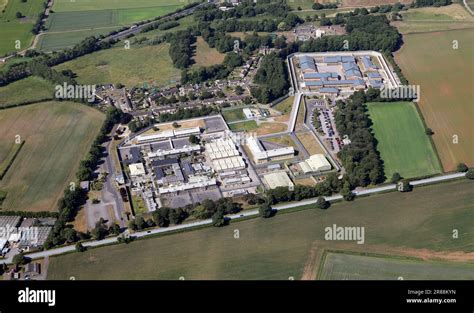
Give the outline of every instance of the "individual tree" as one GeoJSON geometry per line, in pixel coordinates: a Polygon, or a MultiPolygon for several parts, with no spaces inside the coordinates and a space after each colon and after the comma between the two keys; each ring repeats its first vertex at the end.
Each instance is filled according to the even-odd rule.
{"type": "Polygon", "coordinates": [[[244,89],[239,85],[235,87],[235,93],[238,95],[242,95],[244,93],[244,89]]]}
{"type": "Polygon", "coordinates": [[[84,246],[83,246],[81,242],[77,242],[75,246],[76,251],[78,252],[82,252],[86,251],[87,248],[84,246]]]}
{"type": "Polygon", "coordinates": [[[466,178],[473,180],[474,178],[474,169],[469,169],[466,173],[466,178]]]}
{"type": "Polygon", "coordinates": [[[469,168],[468,168],[466,164],[462,163],[459,163],[457,166],[457,171],[460,172],[467,172],[469,168]]]}
{"type": "Polygon", "coordinates": [[[64,238],[65,238],[67,242],[71,243],[76,241],[78,237],[77,238],[77,233],[75,229],[70,227],[64,229],[64,238]]]}
{"type": "Polygon", "coordinates": [[[177,128],[181,126],[176,122],[173,122],[172,124],[173,128],[177,128]]]}
{"type": "Polygon", "coordinates": [[[16,12],[16,18],[20,19],[21,18],[23,17],[23,14],[20,12],[16,12]]]}
{"type": "Polygon", "coordinates": [[[265,203],[261,205],[260,204],[259,211],[259,215],[264,218],[268,218],[272,216],[273,211],[269,203],[265,203]]]}
{"type": "Polygon", "coordinates": [[[425,135],[432,136],[434,134],[433,130],[430,128],[426,128],[425,133],[427,134],[425,135]]]}
{"type": "Polygon", "coordinates": [[[20,265],[24,264],[26,261],[26,259],[23,253],[19,253],[15,255],[12,260],[12,262],[17,268],[20,265]]]}
{"type": "Polygon", "coordinates": [[[138,230],[142,230],[146,228],[147,225],[146,222],[142,216],[140,215],[135,218],[135,223],[138,230]]]}
{"type": "Polygon", "coordinates": [[[341,194],[346,201],[350,201],[354,200],[355,196],[355,195],[351,190],[348,184],[345,184],[341,190],[341,194]]]}
{"type": "Polygon", "coordinates": [[[199,136],[198,138],[196,135],[190,135],[189,137],[189,141],[193,144],[199,144],[200,142],[199,136]]]}
{"type": "Polygon", "coordinates": [[[324,209],[325,211],[325,209],[329,208],[330,204],[329,200],[328,202],[324,197],[318,197],[316,204],[316,207],[320,209],[324,209]]]}
{"type": "Polygon", "coordinates": [[[217,210],[212,217],[212,225],[216,227],[221,227],[225,225],[225,219],[224,212],[221,210],[217,210]]]}
{"type": "Polygon", "coordinates": [[[392,183],[396,183],[402,179],[401,175],[397,172],[393,173],[391,180],[392,183]]]}
{"type": "Polygon", "coordinates": [[[128,223],[128,228],[134,231],[138,230],[137,229],[137,225],[135,224],[135,220],[130,220],[128,223]]]}

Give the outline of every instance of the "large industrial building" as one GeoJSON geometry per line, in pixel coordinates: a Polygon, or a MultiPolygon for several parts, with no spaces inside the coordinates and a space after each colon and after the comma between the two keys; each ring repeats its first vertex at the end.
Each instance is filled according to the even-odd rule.
{"type": "Polygon", "coordinates": [[[311,156],[306,160],[302,162],[298,163],[299,166],[304,174],[310,173],[314,173],[331,170],[331,165],[323,154],[316,154],[311,156]]]}
{"type": "Polygon", "coordinates": [[[268,188],[270,189],[274,189],[278,187],[286,187],[290,188],[290,189],[294,187],[294,184],[289,177],[287,173],[283,171],[279,171],[264,175],[264,181],[268,188]]]}

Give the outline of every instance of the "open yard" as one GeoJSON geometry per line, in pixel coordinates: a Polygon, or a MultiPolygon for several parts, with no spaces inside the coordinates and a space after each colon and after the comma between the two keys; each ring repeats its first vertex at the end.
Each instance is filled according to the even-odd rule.
{"type": "Polygon", "coordinates": [[[196,50],[195,55],[193,59],[195,63],[194,66],[201,66],[205,67],[222,63],[224,59],[225,54],[219,52],[214,48],[209,47],[208,43],[204,41],[204,39],[199,35],[196,40],[196,50]]]}
{"type": "Polygon", "coordinates": [[[401,50],[396,53],[395,57],[403,72],[411,84],[421,85],[421,99],[419,105],[428,127],[432,128],[435,134],[433,138],[445,171],[454,170],[459,161],[474,167],[474,143],[472,139],[474,132],[472,121],[474,114],[474,107],[471,102],[474,97],[474,79],[472,72],[474,65],[472,54],[474,50],[474,30],[456,30],[456,31],[415,34],[404,36],[404,44],[401,50]],[[458,42],[458,49],[453,49],[453,40],[458,42]]]}
{"type": "Polygon", "coordinates": [[[18,104],[28,102],[39,101],[47,99],[52,99],[54,95],[54,90],[53,85],[49,82],[41,78],[32,76],[18,81],[17,81],[5,86],[0,87],[0,107],[18,104]]]}
{"type": "Polygon", "coordinates": [[[120,47],[99,51],[62,64],[55,68],[61,70],[70,69],[77,74],[77,81],[84,84],[92,84],[121,83],[128,87],[139,86],[146,84],[154,86],[167,86],[180,80],[180,70],[173,67],[168,51],[169,44],[161,44],[156,46],[145,46],[136,48],[126,49],[120,47]]]}
{"type": "Polygon", "coordinates": [[[245,120],[246,118],[242,110],[242,108],[236,108],[234,109],[230,109],[222,110],[222,114],[224,118],[227,123],[241,120],[245,120]]]}
{"type": "Polygon", "coordinates": [[[46,1],[40,0],[22,2],[22,0],[8,0],[6,3],[4,0],[0,0],[0,6],[5,5],[4,12],[0,7],[0,56],[10,52],[18,50],[15,46],[17,39],[20,43],[20,50],[27,48],[31,44],[33,37],[32,30],[38,16],[44,9],[43,4],[46,1]],[[17,12],[22,14],[21,18],[16,17],[17,12]]]}
{"type": "Polygon", "coordinates": [[[86,155],[102,124],[104,117],[100,112],[81,104],[65,102],[46,102],[37,104],[2,110],[0,114],[0,162],[6,158],[13,144],[17,138],[26,142],[19,152],[7,174],[0,182],[0,190],[7,192],[7,196],[2,206],[2,210],[47,211],[56,211],[57,200],[62,196],[64,190],[70,182],[75,181],[75,173],[81,159],[86,155]]]}
{"type": "Polygon", "coordinates": [[[263,122],[258,125],[258,127],[255,133],[259,136],[271,134],[278,133],[286,131],[288,127],[287,124],[275,122],[263,122]]]}
{"type": "Polygon", "coordinates": [[[370,117],[373,123],[372,127],[378,142],[377,149],[379,151],[384,162],[384,169],[387,179],[391,178],[394,172],[398,172],[403,178],[409,178],[423,176],[442,172],[441,166],[433,148],[414,104],[409,102],[384,102],[382,103],[370,103],[367,105],[370,117]]]}
{"type": "Polygon", "coordinates": [[[311,131],[308,131],[304,132],[296,133],[296,135],[305,148],[308,152],[308,153],[312,155],[315,154],[325,154],[324,150],[319,143],[316,138],[311,131]]]}
{"type": "Polygon", "coordinates": [[[361,198],[352,203],[345,202],[334,204],[327,210],[312,209],[284,214],[268,219],[259,218],[235,223],[223,228],[210,228],[136,241],[131,243],[92,249],[83,253],[74,253],[51,258],[48,273],[48,279],[69,279],[72,275],[77,279],[167,279],[176,280],[180,277],[187,279],[262,279],[315,278],[321,252],[328,248],[381,253],[417,257],[427,259],[438,258],[445,261],[474,262],[474,226],[472,222],[474,215],[474,181],[461,180],[416,189],[409,193],[392,193],[361,198]],[[365,245],[344,241],[324,241],[325,228],[334,224],[345,226],[365,226],[365,245]],[[452,228],[459,229],[459,239],[452,239],[452,228]],[[240,230],[240,239],[234,239],[234,229],[240,230]]]}
{"type": "Polygon", "coordinates": [[[229,125],[230,130],[235,131],[252,131],[258,128],[257,123],[253,120],[249,120],[249,121],[234,123],[229,125]]]}
{"type": "Polygon", "coordinates": [[[404,280],[470,280],[474,279],[474,264],[457,264],[442,262],[430,262],[414,259],[385,257],[342,253],[327,253],[325,260],[319,279],[326,280],[397,280],[401,277],[404,280]]]}

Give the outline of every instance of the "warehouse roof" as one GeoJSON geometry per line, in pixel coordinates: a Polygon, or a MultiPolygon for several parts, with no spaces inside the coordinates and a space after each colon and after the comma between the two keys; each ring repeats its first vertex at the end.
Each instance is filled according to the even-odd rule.
{"type": "Polygon", "coordinates": [[[279,187],[293,187],[294,185],[292,181],[291,181],[286,172],[282,171],[278,172],[277,172],[264,175],[264,179],[269,188],[272,189],[279,187]]]}

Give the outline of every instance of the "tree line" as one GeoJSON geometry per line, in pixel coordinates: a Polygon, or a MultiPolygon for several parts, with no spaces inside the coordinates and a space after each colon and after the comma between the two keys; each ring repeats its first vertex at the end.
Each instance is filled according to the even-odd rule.
{"type": "MultiPolygon", "coordinates": [[[[62,244],[69,240],[76,235],[76,231],[66,224],[72,221],[81,205],[86,202],[87,192],[80,187],[70,186],[64,191],[64,195],[58,202],[58,209],[59,215],[44,245],[45,250],[62,244]]],[[[99,133],[94,141],[86,158],[82,161],[76,174],[79,181],[83,180],[90,179],[95,168],[102,154],[102,143],[106,141],[107,135],[112,129],[114,125],[119,122],[122,117],[122,113],[119,109],[111,108],[106,112],[106,118],[99,133]]]]}

